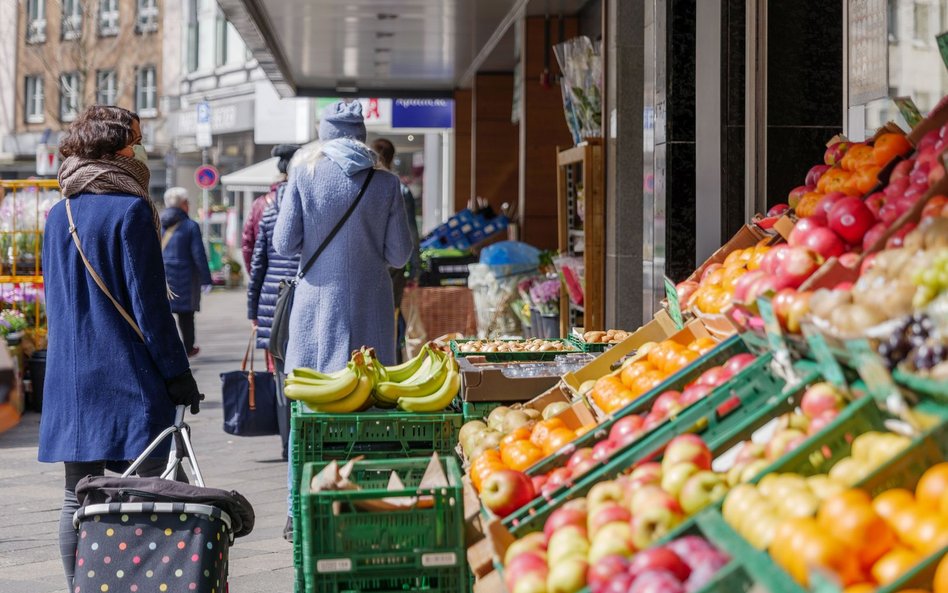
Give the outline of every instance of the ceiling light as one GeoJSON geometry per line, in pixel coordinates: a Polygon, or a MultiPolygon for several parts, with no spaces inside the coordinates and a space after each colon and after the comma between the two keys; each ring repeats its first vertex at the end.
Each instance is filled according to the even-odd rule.
{"type": "Polygon", "coordinates": [[[408,135],[407,139],[408,139],[409,142],[413,142],[415,138],[414,139],[414,135],[408,135]]]}

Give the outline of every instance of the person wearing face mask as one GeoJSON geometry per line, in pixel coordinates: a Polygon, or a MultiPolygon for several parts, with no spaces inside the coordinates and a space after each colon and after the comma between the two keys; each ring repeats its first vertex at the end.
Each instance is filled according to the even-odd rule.
{"type": "Polygon", "coordinates": [[[178,318],[178,325],[189,357],[195,357],[200,351],[195,345],[195,329],[194,320],[195,312],[200,311],[200,303],[202,286],[205,292],[210,290],[212,282],[199,224],[189,217],[189,205],[187,189],[180,187],[174,187],[167,190],[164,195],[165,209],[161,212],[162,238],[162,249],[166,277],[172,293],[171,308],[178,318]]]}
{"type": "MultiPolygon", "coordinates": [[[[144,162],[138,115],[119,107],[92,106],[80,114],[70,127],[59,146],[63,159],[58,178],[64,198],[50,210],[46,223],[42,257],[48,326],[48,352],[43,414],[40,421],[39,462],[64,463],[65,490],[59,530],[60,549],[69,592],[72,588],[78,535],[71,522],[78,507],[74,486],[85,475],[103,475],[106,469],[120,471],[136,458],[163,429],[173,424],[176,405],[187,405],[197,414],[202,396],[190,371],[188,358],[172,317],[168,286],[162,262],[159,215],[148,194],[149,170],[144,162]]],[[[146,477],[162,474],[170,444],[166,439],[137,473],[146,477]]]]}

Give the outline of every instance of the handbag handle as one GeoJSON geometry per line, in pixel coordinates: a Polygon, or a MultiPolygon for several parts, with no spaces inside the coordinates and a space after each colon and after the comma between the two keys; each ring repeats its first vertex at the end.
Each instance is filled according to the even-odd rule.
{"type": "Polygon", "coordinates": [[[255,399],[255,387],[254,364],[254,351],[253,347],[257,333],[257,327],[251,327],[250,338],[242,361],[241,372],[247,372],[247,364],[249,359],[250,366],[247,374],[249,386],[249,391],[248,404],[250,410],[256,410],[255,399]]]}

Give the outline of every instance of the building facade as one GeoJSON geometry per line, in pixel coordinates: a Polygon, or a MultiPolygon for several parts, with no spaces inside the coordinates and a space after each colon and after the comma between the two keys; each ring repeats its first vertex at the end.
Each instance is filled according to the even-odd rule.
{"type": "Polygon", "coordinates": [[[12,117],[3,145],[3,152],[11,157],[2,168],[4,177],[22,177],[36,174],[35,159],[37,144],[57,145],[63,132],[83,108],[92,104],[116,105],[136,111],[142,119],[143,142],[151,157],[153,198],[161,195],[166,185],[163,155],[170,145],[170,131],[160,103],[161,82],[164,75],[162,0],[20,0],[16,7],[16,48],[12,117]]]}

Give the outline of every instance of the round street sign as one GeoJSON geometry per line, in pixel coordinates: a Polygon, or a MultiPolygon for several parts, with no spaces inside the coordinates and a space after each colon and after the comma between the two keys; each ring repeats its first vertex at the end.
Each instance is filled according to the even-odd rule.
{"type": "Polygon", "coordinates": [[[202,165],[195,170],[195,181],[198,186],[203,189],[211,189],[215,187],[219,180],[219,173],[216,168],[210,165],[202,165]]]}

